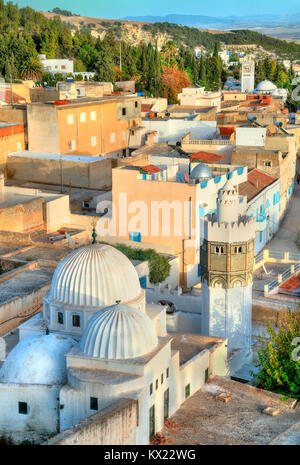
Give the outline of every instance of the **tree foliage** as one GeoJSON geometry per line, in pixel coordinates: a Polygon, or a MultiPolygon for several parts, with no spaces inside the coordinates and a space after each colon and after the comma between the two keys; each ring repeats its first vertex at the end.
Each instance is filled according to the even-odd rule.
{"type": "Polygon", "coordinates": [[[163,91],[163,96],[168,99],[168,103],[177,103],[177,97],[178,93],[182,92],[182,89],[191,86],[191,83],[186,73],[183,71],[173,68],[164,68],[161,78],[163,91]]]}
{"type": "Polygon", "coordinates": [[[281,313],[279,318],[277,331],[268,323],[267,330],[267,335],[258,338],[261,346],[257,353],[257,360],[256,365],[259,371],[256,376],[264,389],[300,400],[300,360],[296,361],[297,355],[300,357],[300,350],[297,350],[296,344],[300,347],[300,309],[293,312],[290,311],[281,313]]]}
{"type": "Polygon", "coordinates": [[[149,264],[149,271],[150,269],[149,278],[150,282],[154,284],[162,282],[169,276],[170,272],[170,265],[166,257],[162,256],[153,249],[143,249],[135,248],[121,244],[117,244],[116,248],[127,256],[130,260],[139,260],[144,261],[148,260],[149,264]]]}

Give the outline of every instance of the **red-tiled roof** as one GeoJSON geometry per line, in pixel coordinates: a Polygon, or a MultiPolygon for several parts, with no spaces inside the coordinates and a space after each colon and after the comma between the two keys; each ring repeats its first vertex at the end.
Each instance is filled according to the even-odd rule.
{"type": "Polygon", "coordinates": [[[142,104],[141,107],[141,112],[147,112],[151,111],[153,104],[142,104]]]}
{"type": "Polygon", "coordinates": [[[26,101],[27,100],[23,97],[13,92],[9,89],[5,89],[1,88],[0,91],[0,101],[2,101],[6,103],[6,104],[17,103],[22,103],[26,101]]]}
{"type": "Polygon", "coordinates": [[[194,153],[190,154],[190,158],[192,162],[194,159],[207,163],[217,163],[226,158],[225,156],[220,155],[213,153],[202,151],[201,151],[194,153]]]}
{"type": "Polygon", "coordinates": [[[21,124],[15,123],[17,124],[7,125],[9,126],[0,127],[0,138],[12,136],[18,134],[20,134],[24,132],[24,128],[23,124],[21,124]]]}
{"type": "Polygon", "coordinates": [[[289,279],[284,284],[280,285],[280,289],[285,289],[283,290],[291,292],[293,291],[300,287],[300,276],[298,275],[299,276],[294,276],[289,279]]]}
{"type": "Polygon", "coordinates": [[[235,128],[233,127],[219,127],[220,135],[222,136],[226,136],[230,137],[235,131],[235,128]]]}
{"type": "Polygon", "coordinates": [[[258,170],[254,169],[248,173],[248,181],[239,184],[239,194],[247,197],[248,202],[254,198],[257,195],[265,188],[273,183],[277,179],[258,170]]]}
{"type": "Polygon", "coordinates": [[[156,173],[161,171],[161,169],[154,165],[150,165],[152,164],[145,166],[144,166],[140,168],[143,172],[148,173],[156,173]]]}

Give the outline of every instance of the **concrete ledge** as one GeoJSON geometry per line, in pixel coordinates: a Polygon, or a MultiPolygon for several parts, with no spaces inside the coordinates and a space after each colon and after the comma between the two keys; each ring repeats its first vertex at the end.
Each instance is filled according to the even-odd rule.
{"type": "Polygon", "coordinates": [[[53,437],[41,445],[100,445],[135,444],[135,431],[138,424],[138,401],[133,399],[121,398],[114,403],[70,428],[53,437]],[[119,422],[119,428],[116,428],[116,422],[119,422]],[[122,440],[122,442],[118,441],[118,435],[122,440]]]}

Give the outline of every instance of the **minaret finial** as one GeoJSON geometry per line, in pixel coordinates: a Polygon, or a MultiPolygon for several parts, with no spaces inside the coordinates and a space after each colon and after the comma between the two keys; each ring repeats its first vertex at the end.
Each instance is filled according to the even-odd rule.
{"type": "Polygon", "coordinates": [[[95,227],[93,227],[92,238],[93,238],[92,243],[93,244],[97,244],[97,243],[96,239],[97,235],[95,227]]]}

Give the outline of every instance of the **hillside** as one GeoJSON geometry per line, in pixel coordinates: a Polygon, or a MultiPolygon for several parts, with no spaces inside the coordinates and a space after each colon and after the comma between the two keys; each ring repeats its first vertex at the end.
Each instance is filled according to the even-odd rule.
{"type": "MultiPolygon", "coordinates": [[[[142,22],[134,20],[113,20],[109,19],[79,16],[67,16],[59,15],[62,22],[68,25],[74,35],[76,30],[89,30],[93,36],[103,38],[108,30],[112,32],[116,38],[121,39],[127,42],[131,45],[136,45],[142,42],[148,42],[157,43],[158,47],[162,47],[169,40],[174,40],[178,46],[183,45],[190,48],[194,48],[198,46],[202,46],[208,49],[214,49],[215,43],[219,41],[227,45],[245,45],[254,44],[283,58],[300,59],[300,45],[292,42],[273,38],[252,30],[240,29],[229,31],[222,31],[206,29],[202,29],[166,22],[160,23],[142,22]]],[[[48,19],[52,19],[58,15],[51,13],[42,12],[48,19]]]]}

